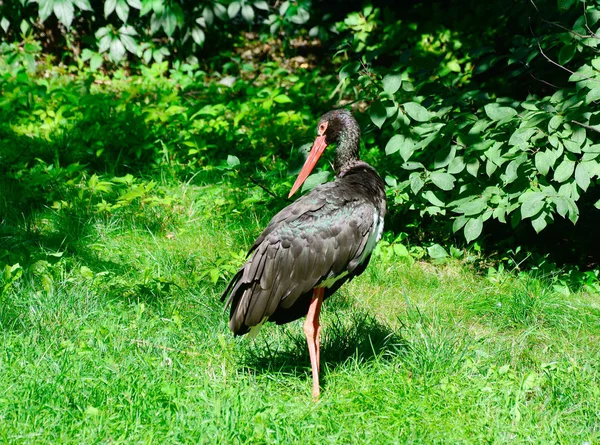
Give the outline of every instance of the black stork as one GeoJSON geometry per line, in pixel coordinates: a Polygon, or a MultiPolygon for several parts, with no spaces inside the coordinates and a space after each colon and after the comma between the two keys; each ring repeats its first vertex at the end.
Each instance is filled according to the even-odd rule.
{"type": "Polygon", "coordinates": [[[229,326],[235,335],[255,334],[266,320],[282,325],[307,315],[303,328],[307,339],[313,378],[313,399],[319,398],[319,372],[320,364],[319,345],[320,333],[319,316],[322,302],[331,295],[343,284],[363,272],[369,262],[373,249],[381,237],[386,206],[385,185],[374,168],[359,159],[360,128],[349,111],[341,109],[331,111],[323,115],[318,123],[316,139],[305,163],[290,192],[289,198],[299,189],[328,145],[337,143],[334,166],[336,173],[335,180],[317,187],[276,214],[248,252],[249,258],[236,274],[222,295],[222,301],[228,296],[226,307],[231,305],[229,326]]]}

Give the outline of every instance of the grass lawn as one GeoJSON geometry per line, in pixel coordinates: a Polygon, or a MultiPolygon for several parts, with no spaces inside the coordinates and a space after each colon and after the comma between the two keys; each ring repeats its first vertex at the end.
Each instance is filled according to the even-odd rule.
{"type": "MultiPolygon", "coordinates": [[[[0,322],[3,347],[0,351],[0,441],[6,443],[332,443],[540,443],[591,444],[600,441],[600,297],[582,292],[564,296],[540,280],[508,274],[487,278],[477,274],[469,264],[454,261],[438,264],[374,258],[366,272],[325,303],[323,315],[322,396],[318,404],[311,401],[310,364],[300,321],[281,327],[266,325],[255,342],[231,337],[219,298],[228,272],[242,261],[238,253],[249,246],[270,215],[228,214],[212,207],[204,190],[188,187],[169,227],[156,227],[124,218],[91,221],[60,259],[51,255],[36,264],[37,272],[24,274],[1,292],[0,322]]],[[[65,227],[46,213],[37,217],[39,237],[57,238],[65,227]]]]}

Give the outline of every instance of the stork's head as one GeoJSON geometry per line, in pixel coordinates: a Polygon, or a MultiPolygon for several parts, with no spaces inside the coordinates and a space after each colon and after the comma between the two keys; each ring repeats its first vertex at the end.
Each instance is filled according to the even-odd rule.
{"type": "Polygon", "coordinates": [[[317,126],[317,136],[310,151],[305,163],[296,180],[292,188],[288,197],[290,197],[300,188],[315,166],[318,160],[328,146],[337,142],[338,146],[336,158],[336,165],[338,159],[349,157],[358,157],[358,142],[360,139],[360,130],[356,121],[350,112],[345,109],[338,109],[324,114],[320,119],[317,126]],[[351,139],[353,143],[348,143],[351,139]]]}

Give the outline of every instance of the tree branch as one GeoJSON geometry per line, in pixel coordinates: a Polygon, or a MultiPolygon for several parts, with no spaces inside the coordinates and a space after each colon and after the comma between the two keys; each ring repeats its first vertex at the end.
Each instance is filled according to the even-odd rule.
{"type": "Polygon", "coordinates": [[[580,38],[590,38],[588,37],[600,38],[592,33],[592,35],[586,35],[578,33],[564,26],[559,23],[553,22],[543,19],[542,18],[542,22],[555,26],[564,30],[580,38]]]}
{"type": "Polygon", "coordinates": [[[545,54],[538,39],[538,41],[537,41],[540,52],[545,59],[554,65],[570,73],[570,74],[574,74],[575,73],[564,66],[553,60],[545,54]]]}
{"type": "Polygon", "coordinates": [[[275,198],[279,199],[280,197],[276,195],[262,184],[251,176],[249,178],[251,182],[258,186],[265,191],[270,195],[275,198]]]}
{"type": "Polygon", "coordinates": [[[571,122],[581,126],[582,127],[598,133],[600,133],[600,127],[590,126],[579,122],[574,120],[571,120],[571,122]]]}
{"type": "Polygon", "coordinates": [[[587,4],[586,6],[586,1],[583,1],[583,14],[585,22],[585,26],[588,31],[593,37],[600,39],[600,36],[593,32],[589,26],[588,20],[587,17],[586,10],[587,4]]]}
{"type": "Polygon", "coordinates": [[[556,89],[560,89],[562,87],[559,87],[553,84],[542,79],[537,78],[533,73],[529,72],[530,76],[535,80],[545,84],[551,87],[556,89]]]}

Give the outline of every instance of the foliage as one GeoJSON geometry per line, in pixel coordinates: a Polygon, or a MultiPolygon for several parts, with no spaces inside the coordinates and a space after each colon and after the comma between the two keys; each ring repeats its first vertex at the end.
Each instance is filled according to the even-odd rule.
{"type": "MultiPolygon", "coordinates": [[[[359,91],[357,99],[373,101],[368,110],[372,123],[386,133],[385,152],[393,163],[386,178],[394,204],[452,224],[452,232],[462,232],[467,242],[479,239],[486,223],[495,220],[516,227],[529,223],[539,233],[558,216],[577,223],[581,205],[600,206],[600,202],[588,203],[583,199],[595,186],[600,175],[600,113],[594,110],[600,90],[600,67],[597,48],[599,40],[594,30],[600,21],[600,3],[559,2],[558,7],[545,4],[533,11],[534,21],[519,28],[516,17],[524,13],[523,8],[537,8],[532,3],[499,15],[500,20],[509,20],[516,31],[510,46],[501,47],[494,32],[481,32],[482,26],[451,30],[437,14],[427,22],[403,23],[399,20],[381,20],[379,9],[368,6],[362,12],[349,15],[343,25],[352,36],[352,50],[363,62],[349,62],[341,71],[342,91],[359,91]],[[391,54],[397,56],[397,61],[387,66],[391,54]],[[515,85],[526,82],[527,92],[515,85]],[[438,27],[430,30],[432,21],[438,27]],[[507,76],[506,83],[499,76],[507,76]]],[[[468,18],[481,17],[486,6],[479,6],[468,18]]],[[[507,5],[497,2],[498,11],[507,5]]]]}
{"type": "MultiPolygon", "coordinates": [[[[211,45],[222,44],[225,33],[242,30],[255,23],[259,26],[263,21],[273,35],[282,30],[289,31],[309,23],[311,0],[277,2],[274,6],[263,0],[205,0],[201,2],[154,0],[108,0],[101,2],[91,2],[87,0],[19,0],[0,4],[0,25],[4,32],[16,39],[19,34],[41,36],[50,35],[45,50],[60,56],[80,56],[82,61],[87,62],[92,70],[97,70],[108,61],[109,65],[120,64],[127,60],[159,63],[170,57],[193,61],[189,54],[196,54],[208,41],[211,45]],[[87,33],[90,37],[82,38],[87,33]]],[[[325,29],[317,25],[310,28],[311,35],[326,36],[325,29]]]]}

